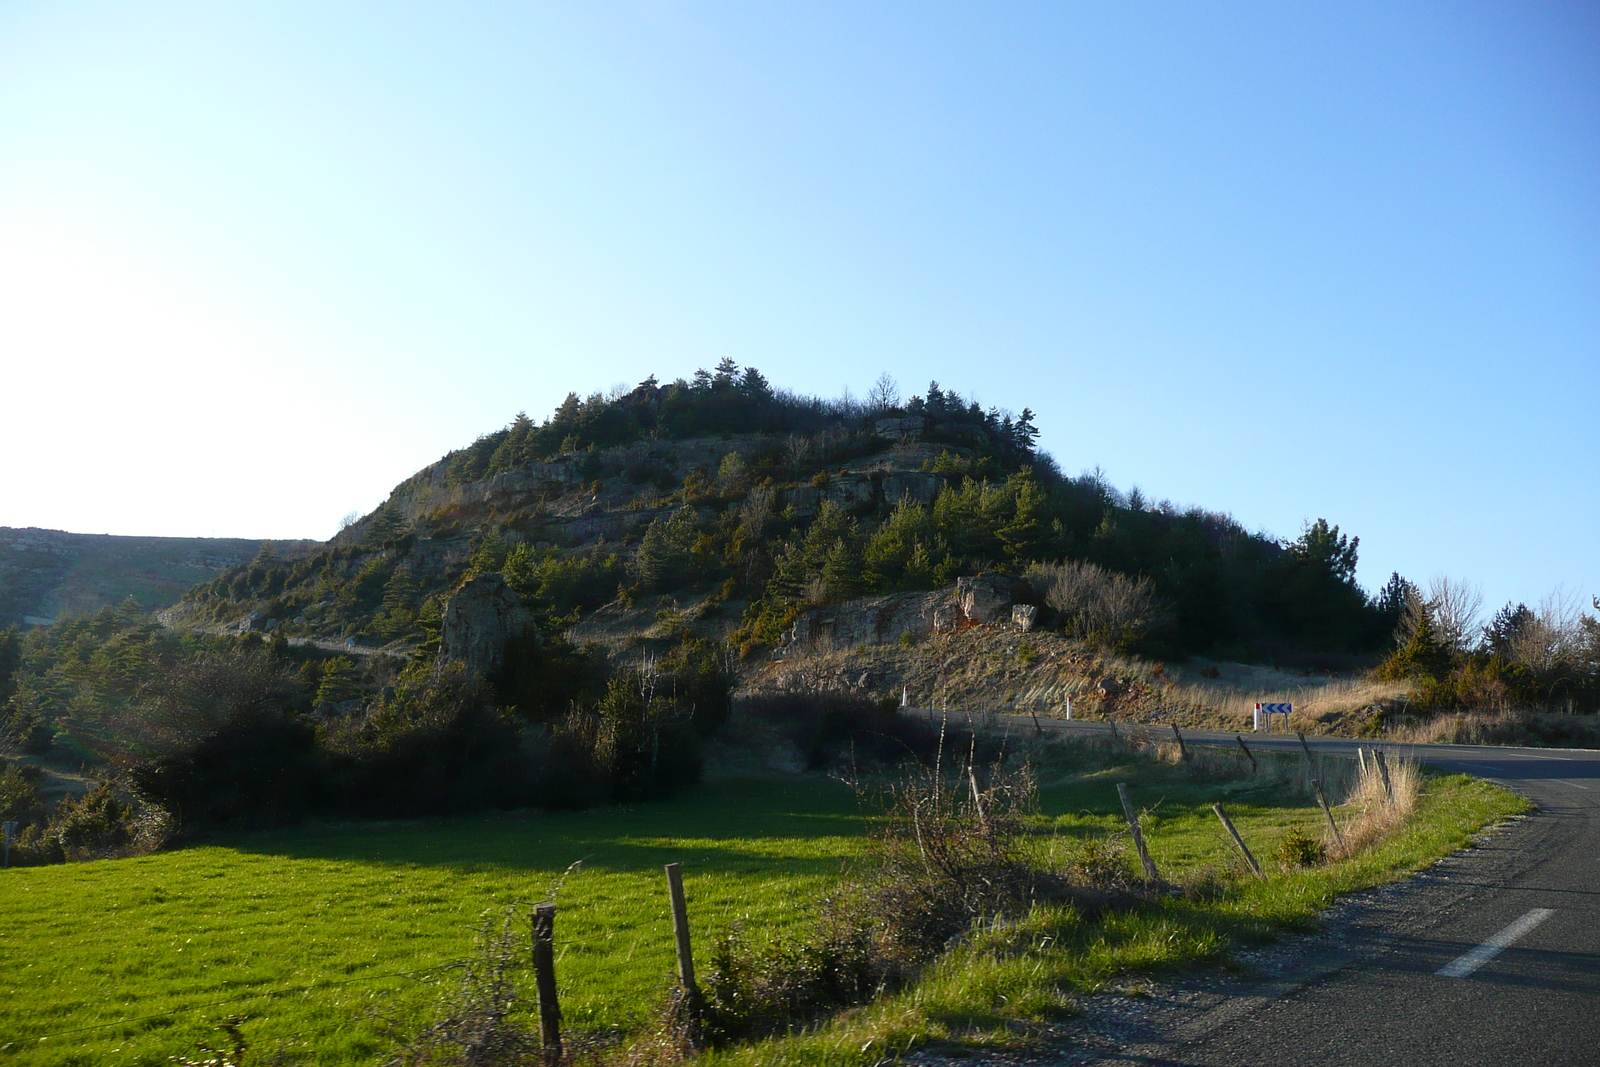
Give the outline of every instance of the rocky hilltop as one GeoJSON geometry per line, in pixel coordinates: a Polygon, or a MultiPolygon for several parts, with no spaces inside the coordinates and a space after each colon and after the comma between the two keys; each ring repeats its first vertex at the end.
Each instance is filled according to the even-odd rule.
{"type": "Polygon", "coordinates": [[[941,640],[967,625],[1065,628],[1089,637],[1090,621],[1052,611],[1018,584],[1031,567],[1068,559],[1140,602],[1143,622],[1104,641],[1164,658],[1237,649],[1256,655],[1357,655],[1386,641],[1394,620],[1353,583],[1354,543],[1324,522],[1290,545],[1249,533],[1227,516],[1121,494],[1094,475],[1064,478],[1051,457],[1036,450],[1032,414],[985,409],[936,385],[904,401],[888,386],[871,403],[798,397],[772,388],[757,370],[724,364],[665,385],[651,378],[630,391],[567,400],[543,423],[523,417],[442,458],[395,487],[386,502],[324,545],[300,555],[264,552],[215,576],[165,616],[174,624],[267,630],[298,639],[430,654],[438,646],[450,597],[467,581],[498,573],[541,635],[621,656],[658,654],[689,639],[726,644],[746,667],[859,643],[865,626],[874,642],[941,640]],[[868,618],[835,606],[875,596],[868,618]]]}

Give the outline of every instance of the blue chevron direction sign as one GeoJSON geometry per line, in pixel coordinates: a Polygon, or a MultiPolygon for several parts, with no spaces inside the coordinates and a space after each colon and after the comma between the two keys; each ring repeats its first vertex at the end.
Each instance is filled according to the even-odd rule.
{"type": "Polygon", "coordinates": [[[1263,703],[1259,702],[1254,704],[1253,727],[1254,732],[1261,732],[1264,719],[1268,732],[1271,732],[1271,716],[1276,715],[1282,715],[1284,719],[1284,730],[1288,731],[1288,721],[1293,708],[1292,703],[1263,703]]]}

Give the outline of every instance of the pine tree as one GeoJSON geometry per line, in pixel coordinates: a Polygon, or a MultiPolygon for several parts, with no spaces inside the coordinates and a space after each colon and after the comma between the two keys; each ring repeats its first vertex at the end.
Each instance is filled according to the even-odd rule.
{"type": "Polygon", "coordinates": [[[1386,661],[1380,672],[1390,678],[1420,677],[1435,681],[1444,681],[1449,677],[1453,664],[1454,656],[1439,633],[1431,610],[1424,607],[1419,611],[1415,629],[1410,639],[1386,661]]]}
{"type": "Polygon", "coordinates": [[[378,632],[385,637],[397,638],[409,635],[414,629],[416,610],[421,594],[420,586],[410,564],[403,563],[396,567],[385,586],[381,607],[375,622],[378,632]]]}
{"type": "Polygon", "coordinates": [[[1016,420],[1012,428],[1012,435],[1019,448],[1026,453],[1032,454],[1035,448],[1035,444],[1039,431],[1034,424],[1035,413],[1025,407],[1016,420]]]}
{"type": "Polygon", "coordinates": [[[1046,497],[1032,475],[1031,469],[1026,467],[1008,479],[1007,488],[1014,501],[1014,512],[1009,522],[995,531],[1008,557],[1017,562],[1037,558],[1037,550],[1045,534],[1043,515],[1046,497]]]}
{"type": "Polygon", "coordinates": [[[659,517],[650,524],[641,540],[634,564],[636,575],[641,584],[653,589],[670,588],[687,578],[696,534],[696,520],[693,508],[686,504],[669,516],[659,517]]]}
{"type": "Polygon", "coordinates": [[[1352,583],[1355,577],[1359,539],[1341,535],[1338,525],[1331,525],[1324,519],[1320,518],[1313,523],[1307,524],[1300,538],[1285,546],[1291,557],[1303,566],[1319,571],[1340,582],[1352,583]]]}
{"type": "Polygon", "coordinates": [[[744,369],[740,385],[740,391],[749,398],[759,400],[767,400],[772,398],[772,390],[768,381],[756,367],[748,366],[744,369]]]}

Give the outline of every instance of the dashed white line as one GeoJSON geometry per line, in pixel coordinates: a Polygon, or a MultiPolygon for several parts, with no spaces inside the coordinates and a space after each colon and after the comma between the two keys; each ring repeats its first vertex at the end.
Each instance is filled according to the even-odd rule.
{"type": "Polygon", "coordinates": [[[1551,781],[1577,788],[1587,791],[1592,789],[1593,787],[1570,781],[1557,779],[1551,779],[1551,781]]]}
{"type": "Polygon", "coordinates": [[[1483,943],[1465,953],[1435,973],[1438,977],[1465,978],[1500,953],[1504,949],[1524,936],[1554,913],[1553,909],[1537,908],[1530,911],[1483,943]]]}

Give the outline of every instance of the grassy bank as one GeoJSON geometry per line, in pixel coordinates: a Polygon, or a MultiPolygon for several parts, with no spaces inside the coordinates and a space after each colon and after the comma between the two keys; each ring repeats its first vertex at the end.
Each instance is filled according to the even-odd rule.
{"type": "Polygon", "coordinates": [[[820,896],[858,849],[862,826],[854,796],[839,783],[812,775],[782,782],[729,782],[707,786],[677,802],[564,814],[513,813],[471,818],[325,828],[266,834],[141,858],[6,871],[0,881],[0,1047],[0,1064],[164,1064],[216,1035],[218,1021],[240,1015],[245,1035],[258,1049],[283,1044],[317,1063],[369,1063],[381,1048],[385,1016],[409,1022],[431,1009],[449,963],[469,953],[480,917],[518,901],[542,900],[558,881],[564,1010],[572,1027],[627,1027],[642,1019],[665,993],[672,966],[672,937],[660,866],[682,860],[701,937],[736,915],[779,931],[805,918],[803,904],[820,896]]]}
{"type": "MultiPolygon", "coordinates": [[[[885,1055],[927,1045],[955,1051],[1015,1047],[1033,1041],[1042,1028],[1072,1013],[1076,996],[1137,984],[1142,976],[1172,973],[1225,961],[1230,948],[1267,942],[1282,933],[1313,928],[1317,914],[1338,896],[1398,879],[1467,844],[1484,825],[1528,809],[1528,802],[1492,785],[1463,775],[1431,780],[1408,827],[1365,852],[1328,866],[1272,872],[1266,880],[1241,880],[1212,901],[1173,899],[1137,912],[1107,915],[1091,922],[1071,907],[1036,907],[1020,922],[978,934],[946,956],[916,987],[844,1016],[812,1032],[725,1052],[712,1058],[716,1064],[836,1066],[875,1063],[885,1055]]],[[[1151,848],[1176,876],[1194,873],[1196,864],[1224,860],[1204,813],[1172,797],[1173,815],[1162,821],[1151,848]]],[[[1310,814],[1236,805],[1231,811],[1247,839],[1269,851],[1290,824],[1311,830],[1310,814]]]]}
{"type": "MultiPolygon", "coordinates": [[[[668,990],[673,951],[661,864],[682,861],[700,950],[731,922],[768,934],[799,933],[814,919],[813,905],[862,852],[866,821],[848,788],[816,775],[710,784],[677,801],[571,814],[522,814],[259,834],[138,859],[8,871],[0,879],[0,1064],[160,1064],[192,1052],[232,1015],[257,1053],[283,1047],[296,1062],[368,1064],[384,1046],[385,1018],[410,1026],[429,1013],[483,916],[545,897],[559,883],[558,970],[567,1025],[575,1030],[631,1032],[648,1027],[668,990]]],[[[870,1063],[888,1049],[926,1040],[986,1044],[1024,1040],[1028,1028],[1070,1010],[1071,998],[1135,973],[1217,960],[1232,946],[1303,926],[1336,894],[1396,877],[1462,845],[1479,826],[1520,808],[1517,798],[1465,778],[1433,781],[1413,825],[1380,847],[1338,864],[1236,885],[1214,900],[1167,903],[1090,922],[1067,908],[1042,909],[955,950],[912,988],[801,1035],[716,1056],[745,1062],[870,1063]]],[[[1114,782],[1130,782],[1163,876],[1190,882],[1208,868],[1225,875],[1237,862],[1209,807],[1221,798],[1258,855],[1271,858],[1292,828],[1316,837],[1322,817],[1312,803],[1275,781],[1223,778],[1120,754],[1068,752],[1043,770],[1037,828],[1065,849],[1122,828],[1114,782]]]]}

